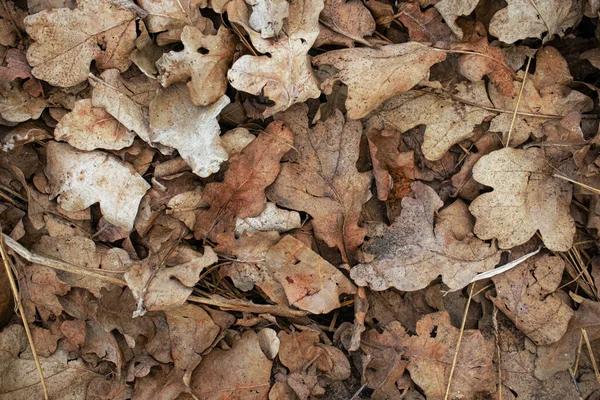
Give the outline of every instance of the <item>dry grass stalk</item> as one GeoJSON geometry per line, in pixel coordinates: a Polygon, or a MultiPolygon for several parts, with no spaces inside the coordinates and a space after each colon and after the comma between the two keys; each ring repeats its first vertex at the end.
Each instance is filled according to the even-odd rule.
{"type": "Polygon", "coordinates": [[[532,57],[533,56],[529,55],[522,84],[521,85],[515,108],[509,129],[506,141],[505,147],[509,147],[510,140],[512,132],[517,115],[521,100],[523,91],[525,86],[532,57]]]}
{"type": "Polygon", "coordinates": [[[598,383],[600,383],[600,374],[592,349],[587,333],[588,332],[584,329],[586,328],[581,328],[582,335],[587,348],[594,372],[598,383]]]}

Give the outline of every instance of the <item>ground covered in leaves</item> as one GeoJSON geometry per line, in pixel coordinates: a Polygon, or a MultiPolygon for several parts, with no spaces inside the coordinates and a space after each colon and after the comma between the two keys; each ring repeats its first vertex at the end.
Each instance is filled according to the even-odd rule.
{"type": "Polygon", "coordinates": [[[103,0],[2,0],[0,7],[0,239],[0,399],[115,400],[498,399],[600,399],[600,251],[600,104],[599,0],[103,0]]]}

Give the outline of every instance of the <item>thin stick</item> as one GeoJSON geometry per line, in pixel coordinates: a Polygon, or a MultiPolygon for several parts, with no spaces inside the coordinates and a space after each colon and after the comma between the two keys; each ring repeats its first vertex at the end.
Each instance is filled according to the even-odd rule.
{"type": "Polygon", "coordinates": [[[574,384],[576,390],[578,395],[578,400],[583,400],[583,398],[579,387],[574,373],[570,367],[568,370],[573,384],[574,384]]]}
{"type": "Polygon", "coordinates": [[[466,323],[467,317],[468,312],[473,294],[474,286],[472,282],[471,286],[462,321],[459,335],[458,340],[456,346],[450,373],[445,395],[443,400],[447,400],[450,393],[451,385],[453,376],[457,362],[459,352],[466,323]]]}
{"type": "Polygon", "coordinates": [[[0,237],[0,252],[8,279],[9,279],[11,290],[25,329],[26,335],[30,345],[38,374],[39,376],[45,400],[49,399],[48,391],[44,377],[40,361],[34,343],[32,335],[25,317],[25,313],[19,294],[16,283],[9,264],[9,260],[6,252],[2,238],[5,235],[1,234],[0,237]]]}
{"type": "Polygon", "coordinates": [[[595,188],[582,183],[559,174],[553,174],[553,177],[561,179],[572,183],[582,187],[590,191],[595,194],[600,194],[600,189],[595,188]]]}
{"type": "Polygon", "coordinates": [[[240,299],[228,299],[218,296],[213,296],[210,298],[204,298],[196,296],[189,296],[188,301],[202,304],[215,306],[226,310],[252,312],[257,313],[267,313],[278,316],[292,318],[304,317],[309,313],[301,310],[296,310],[280,305],[259,304],[255,304],[251,302],[240,299]]]}
{"type": "Polygon", "coordinates": [[[498,309],[493,302],[493,324],[494,330],[495,342],[498,358],[498,394],[499,392],[498,400],[502,400],[502,383],[501,352],[499,339],[497,315],[498,309]]]}
{"type": "Polygon", "coordinates": [[[367,381],[360,387],[350,399],[350,400],[354,400],[358,399],[360,394],[367,386],[369,382],[367,381]]]}
{"type": "Polygon", "coordinates": [[[583,338],[583,334],[580,335],[580,340],[578,346],[577,354],[573,373],[576,374],[577,372],[580,359],[581,351],[582,353],[583,338]]]}
{"type": "Polygon", "coordinates": [[[597,366],[590,342],[586,331],[585,328],[581,328],[582,335],[587,347],[590,358],[590,360],[592,364],[598,383],[600,383],[600,373],[597,366]]]}
{"type": "Polygon", "coordinates": [[[511,135],[517,115],[521,100],[523,91],[525,86],[532,57],[533,56],[529,55],[527,64],[525,70],[525,74],[522,82],[514,112],[509,129],[508,133],[505,147],[509,146],[511,135]]]}

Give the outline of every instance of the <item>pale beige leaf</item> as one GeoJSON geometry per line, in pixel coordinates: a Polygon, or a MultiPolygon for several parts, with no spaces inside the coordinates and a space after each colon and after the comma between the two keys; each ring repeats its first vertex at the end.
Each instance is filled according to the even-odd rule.
{"type": "Polygon", "coordinates": [[[79,151],[66,144],[55,142],[49,142],[46,147],[47,159],[46,172],[51,188],[50,197],[58,197],[57,201],[66,211],[78,211],[83,210],[93,204],[99,202],[101,211],[105,219],[112,224],[127,230],[132,230],[139,203],[150,186],[130,165],[111,155],[100,151],[86,152],[79,151]]]}
{"type": "Polygon", "coordinates": [[[37,98],[31,96],[21,88],[21,85],[16,82],[10,82],[2,81],[0,84],[0,116],[4,119],[11,122],[23,122],[32,119],[38,119],[47,106],[46,100],[41,97],[37,98]]]}
{"type": "Polygon", "coordinates": [[[128,55],[135,49],[136,29],[136,15],[130,11],[107,1],[87,0],[79,0],[77,9],[72,10],[65,8],[45,10],[37,14],[29,16],[25,19],[26,30],[34,41],[29,48],[27,54],[28,63],[33,67],[32,73],[35,77],[61,87],[70,87],[87,80],[92,60],[96,60],[96,66],[101,70],[115,68],[121,71],[127,70],[131,63],[128,55]]]}
{"type": "Polygon", "coordinates": [[[55,129],[54,134],[56,140],[65,141],[77,149],[90,151],[98,148],[112,150],[118,150],[130,146],[135,138],[135,133],[129,130],[122,125],[102,108],[93,107],[91,99],[84,99],[76,102],[73,110],[67,114],[60,120],[55,129]]]}
{"type": "Polygon", "coordinates": [[[374,290],[384,290],[392,287],[404,291],[412,291],[424,288],[440,274],[444,283],[452,289],[459,289],[467,285],[477,273],[492,269],[499,262],[501,254],[496,247],[473,237],[464,235],[464,229],[457,233],[457,227],[472,226],[471,217],[465,204],[459,199],[435,216],[436,212],[443,206],[443,202],[433,189],[420,182],[415,182],[411,186],[415,197],[403,197],[401,215],[391,227],[380,237],[374,239],[363,246],[364,251],[375,256],[373,261],[355,266],[351,271],[351,277],[360,286],[369,286],[374,290]]]}
{"type": "Polygon", "coordinates": [[[417,42],[387,45],[378,49],[362,48],[346,49],[331,51],[314,57],[313,64],[317,66],[332,66],[338,71],[325,78],[321,85],[321,89],[327,94],[331,93],[336,82],[342,82],[348,86],[348,97],[346,101],[347,114],[349,118],[356,119],[362,118],[386,100],[396,95],[406,92],[423,79],[427,77],[431,66],[446,59],[445,53],[417,42]]]}
{"type": "Polygon", "coordinates": [[[308,52],[315,41],[319,33],[318,22],[319,14],[323,7],[323,0],[291,0],[289,7],[289,17],[284,25],[285,36],[272,40],[263,39],[260,34],[252,29],[249,24],[249,11],[244,0],[234,0],[227,5],[228,14],[230,21],[239,24],[248,32],[253,45],[259,53],[264,54],[259,56],[245,55],[241,57],[236,61],[228,72],[228,79],[233,87],[256,96],[265,96],[275,104],[266,108],[262,115],[266,118],[278,112],[285,110],[295,103],[300,103],[312,98],[318,98],[321,92],[318,87],[318,83],[311,67],[308,52]]]}
{"type": "MultiPolygon", "coordinates": [[[[441,159],[453,145],[473,135],[475,126],[481,123],[487,118],[497,114],[478,107],[474,107],[441,94],[422,92],[408,92],[395,97],[387,101],[373,113],[370,123],[376,123],[378,127],[382,124],[387,127],[398,129],[404,132],[419,125],[426,125],[422,147],[425,158],[433,161],[441,159]]],[[[489,100],[484,81],[474,83],[463,82],[453,87],[453,94],[458,98],[487,107],[493,106],[489,100]]]]}
{"type": "Polygon", "coordinates": [[[479,0],[443,0],[434,5],[435,7],[441,15],[446,23],[457,37],[461,40],[463,39],[463,31],[456,23],[456,19],[460,16],[467,16],[472,13],[479,2],[479,0]]]}
{"type": "Polygon", "coordinates": [[[572,194],[571,183],[553,177],[555,170],[546,158],[542,149],[532,148],[526,150],[506,148],[491,153],[481,158],[473,169],[473,178],[478,182],[493,188],[492,192],[482,194],[471,203],[470,210],[477,219],[474,230],[475,234],[482,239],[498,238],[499,247],[506,249],[525,243],[539,230],[545,245],[548,249],[556,251],[567,251],[572,247],[575,230],[575,224],[569,210],[572,194]]]}
{"type": "Polygon", "coordinates": [[[187,25],[194,25],[199,20],[203,18],[200,12],[200,8],[206,8],[208,4],[208,0],[139,0],[138,3],[148,14],[146,21],[148,25],[148,30],[153,33],[182,28],[187,25]]]}
{"type": "Polygon", "coordinates": [[[490,22],[489,33],[506,43],[513,43],[518,40],[529,38],[542,38],[546,41],[550,40],[556,35],[563,36],[566,30],[578,24],[583,16],[582,2],[575,0],[506,0],[507,6],[496,13],[490,22]],[[547,32],[546,36],[542,35],[547,32]]]}
{"type": "Polygon", "coordinates": [[[227,88],[227,81],[226,74],[235,52],[237,41],[231,31],[222,26],[216,35],[205,35],[198,29],[191,26],[185,26],[180,38],[185,48],[179,52],[172,51],[162,56],[156,63],[159,74],[158,79],[163,86],[167,87],[176,82],[187,82],[190,98],[193,104],[199,106],[206,106],[219,100],[224,95],[227,88]]]}
{"type": "Polygon", "coordinates": [[[285,18],[288,18],[289,10],[289,4],[287,0],[247,0],[247,4],[252,5],[252,11],[249,20],[250,27],[254,30],[261,33],[261,37],[264,39],[278,37],[283,27],[285,18]]]}
{"type": "Polygon", "coordinates": [[[236,234],[240,235],[245,231],[251,232],[264,231],[271,231],[284,232],[301,227],[301,220],[298,212],[285,210],[277,207],[273,202],[268,202],[264,210],[256,217],[236,218],[236,225],[235,230],[236,234]]]}
{"type": "Polygon", "coordinates": [[[241,127],[237,127],[227,132],[221,136],[221,141],[222,145],[226,150],[230,157],[241,152],[245,147],[253,141],[257,137],[252,134],[245,128],[241,127]]]}
{"type": "Polygon", "coordinates": [[[176,149],[184,160],[191,166],[192,172],[202,177],[206,177],[218,171],[222,163],[228,159],[228,155],[220,142],[220,129],[217,118],[221,110],[230,102],[228,97],[224,95],[216,102],[204,107],[195,106],[190,100],[186,89],[181,83],[160,91],[150,104],[150,125],[153,136],[153,142],[176,149]]]}
{"type": "Polygon", "coordinates": [[[275,278],[284,289],[288,300],[291,305],[315,314],[324,314],[340,307],[339,296],[344,293],[355,293],[356,287],[340,271],[313,251],[303,243],[288,234],[267,252],[266,259],[266,264],[273,274],[275,278]]]}

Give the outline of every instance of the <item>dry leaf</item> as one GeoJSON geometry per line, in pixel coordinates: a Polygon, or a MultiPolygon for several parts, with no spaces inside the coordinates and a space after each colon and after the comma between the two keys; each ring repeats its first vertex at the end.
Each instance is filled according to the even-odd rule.
{"type": "Polygon", "coordinates": [[[185,26],[181,35],[181,40],[184,46],[183,50],[179,52],[172,51],[162,56],[156,63],[159,74],[158,79],[165,88],[177,82],[187,82],[191,102],[197,106],[207,106],[222,99],[227,87],[226,73],[233,58],[237,42],[234,35],[227,29],[221,25],[216,35],[205,35],[198,29],[191,26],[185,26]]]}
{"type": "Polygon", "coordinates": [[[246,218],[258,216],[263,210],[266,204],[266,197],[264,191],[275,179],[279,172],[279,160],[291,147],[293,139],[293,132],[280,121],[274,121],[267,128],[238,155],[231,158],[229,168],[222,183],[207,183],[202,198],[210,204],[210,209],[198,211],[196,215],[195,236],[199,238],[204,237],[216,238],[218,234],[226,231],[234,226],[234,217],[246,218]]]}
{"type": "Polygon", "coordinates": [[[396,95],[406,92],[428,75],[431,66],[444,60],[446,56],[443,51],[435,50],[424,44],[413,42],[388,45],[377,49],[359,48],[330,51],[314,57],[313,64],[319,66],[332,66],[338,71],[325,78],[321,85],[321,89],[327,94],[332,93],[335,82],[342,82],[348,86],[348,97],[346,101],[347,114],[348,118],[357,119],[362,118],[386,100],[396,95]]]}
{"type": "Polygon", "coordinates": [[[359,264],[351,270],[351,277],[360,286],[369,286],[374,290],[384,290],[392,287],[404,291],[412,291],[424,288],[440,274],[443,282],[452,289],[459,289],[467,285],[477,273],[490,270],[499,262],[501,253],[495,247],[468,235],[462,229],[458,231],[457,227],[465,226],[472,228],[471,217],[465,204],[459,200],[440,212],[435,219],[435,214],[444,204],[434,190],[420,182],[414,182],[411,187],[415,197],[405,197],[402,201],[402,213],[395,223],[379,238],[374,239],[363,246],[364,251],[373,255],[375,259],[367,264],[359,264]]]}
{"type": "Polygon", "coordinates": [[[492,278],[497,292],[496,297],[490,297],[494,304],[511,319],[520,330],[538,345],[548,345],[558,341],[565,333],[574,311],[557,296],[553,294],[560,284],[565,266],[565,262],[558,256],[552,257],[545,254],[533,257],[515,268],[492,278]]]}
{"type": "MultiPolygon", "coordinates": [[[[393,98],[384,103],[380,108],[376,110],[369,124],[379,126],[383,125],[404,132],[419,125],[426,125],[422,147],[423,154],[429,160],[435,161],[441,159],[453,145],[473,135],[475,126],[495,114],[479,107],[474,107],[441,94],[425,91],[412,91],[393,98]]],[[[484,81],[474,83],[463,82],[455,86],[456,97],[487,107],[493,107],[488,98],[484,81]]]]}
{"type": "Polygon", "coordinates": [[[264,55],[259,56],[245,55],[235,61],[228,73],[228,79],[233,87],[256,96],[265,96],[275,104],[267,107],[261,115],[265,118],[285,110],[295,103],[300,103],[312,98],[317,98],[321,93],[311,67],[308,52],[318,36],[318,22],[319,14],[323,7],[323,0],[291,0],[289,7],[289,17],[284,25],[285,36],[275,39],[263,39],[260,34],[250,27],[247,7],[243,0],[234,0],[228,4],[227,9],[229,20],[242,26],[247,32],[255,49],[264,55]]]}
{"type": "Polygon", "coordinates": [[[220,112],[229,102],[229,98],[224,95],[215,102],[204,107],[195,106],[190,100],[184,86],[180,84],[175,84],[166,89],[160,91],[150,104],[150,125],[152,132],[152,141],[175,149],[191,168],[192,172],[202,177],[207,177],[212,174],[218,172],[222,163],[227,160],[228,155],[220,142],[220,128],[216,118],[220,112]]]}
{"type": "MultiPolygon", "coordinates": [[[[7,66],[0,66],[0,80],[12,81],[18,78],[27,80],[23,82],[23,89],[29,94],[34,97],[38,97],[43,94],[43,90],[40,81],[35,78],[31,73],[31,68],[27,61],[25,53],[15,48],[11,48],[6,53],[4,60],[7,66]]],[[[0,38],[2,35],[0,32],[0,38]]]]}
{"type": "Polygon", "coordinates": [[[29,64],[33,67],[32,72],[35,77],[58,87],[69,87],[87,81],[91,62],[95,60],[97,68],[102,70],[112,68],[122,71],[127,70],[131,63],[128,55],[135,49],[136,29],[136,14],[111,2],[91,0],[79,0],[77,9],[72,10],[65,8],[45,10],[37,14],[29,16],[25,19],[26,31],[35,42],[28,48],[27,57],[29,64]]]}
{"type": "Polygon", "coordinates": [[[347,119],[338,110],[324,122],[318,122],[314,129],[309,129],[306,105],[299,105],[278,116],[295,132],[294,147],[300,155],[296,162],[283,164],[279,175],[273,185],[269,187],[267,193],[270,200],[286,208],[306,212],[312,216],[316,236],[324,241],[329,246],[338,248],[346,262],[352,257],[363,240],[366,230],[358,225],[362,206],[369,198],[370,173],[359,173],[356,168],[362,127],[360,122],[347,119]]]}
{"type": "Polygon", "coordinates": [[[284,232],[301,227],[301,223],[300,214],[294,211],[290,211],[279,208],[274,203],[268,202],[267,203],[263,211],[256,217],[236,218],[235,227],[235,234],[240,235],[247,230],[247,232],[268,231],[284,232]]]}
{"type": "Polygon", "coordinates": [[[124,276],[125,279],[137,302],[137,309],[134,313],[134,317],[144,315],[146,311],[163,310],[168,310],[182,305],[193,291],[193,287],[198,281],[199,276],[203,269],[217,262],[218,258],[210,246],[205,246],[203,255],[189,248],[181,247],[175,250],[167,264],[172,265],[167,267],[159,264],[160,259],[149,257],[142,262],[133,266],[124,276]]]}
{"type": "Polygon", "coordinates": [[[226,132],[221,137],[222,146],[226,149],[230,157],[236,154],[238,154],[249,144],[257,137],[250,133],[246,128],[238,127],[226,132]]]}
{"type": "Polygon", "coordinates": [[[578,24],[583,16],[582,2],[575,0],[537,0],[533,2],[529,0],[506,0],[507,6],[496,13],[490,22],[490,34],[497,37],[505,43],[513,43],[518,40],[529,38],[541,38],[545,41],[551,40],[556,35],[563,36],[566,30],[578,24]]]}
{"type": "Polygon", "coordinates": [[[463,40],[463,30],[457,25],[456,20],[459,16],[471,14],[479,2],[479,0],[441,0],[435,4],[435,7],[441,15],[446,23],[459,40],[463,40]]]}
{"type": "Polygon", "coordinates": [[[334,32],[348,38],[353,42],[355,41],[364,44],[368,44],[364,38],[373,34],[376,28],[375,20],[369,11],[362,2],[355,0],[325,0],[324,8],[320,15],[321,23],[334,32]]]}
{"type": "Polygon", "coordinates": [[[261,349],[267,358],[271,360],[275,358],[279,351],[280,341],[278,337],[276,331],[270,328],[263,328],[258,332],[258,336],[259,342],[261,349]]]}
{"type": "Polygon", "coordinates": [[[38,119],[47,106],[46,100],[40,97],[33,97],[22,89],[20,84],[16,82],[12,82],[0,81],[0,115],[4,120],[12,122],[21,122],[33,119],[38,119]]]}
{"type": "Polygon", "coordinates": [[[251,330],[244,332],[241,339],[234,342],[230,350],[226,351],[218,348],[212,350],[209,354],[205,356],[192,376],[192,392],[201,399],[222,400],[259,400],[266,399],[269,391],[272,361],[266,358],[260,347],[259,339],[256,333],[251,330]]]}
{"type": "Polygon", "coordinates": [[[67,211],[78,211],[83,210],[95,203],[99,202],[102,213],[105,219],[112,224],[127,230],[132,230],[140,201],[150,186],[130,165],[111,155],[100,151],[86,152],[79,151],[66,144],[50,141],[47,145],[47,163],[45,172],[48,177],[51,188],[50,194],[51,198],[58,196],[57,202],[67,211]]]}
{"type": "Polygon", "coordinates": [[[98,148],[102,149],[117,150],[130,146],[133,142],[135,135],[132,131],[128,130],[102,108],[93,107],[91,99],[84,99],[76,102],[74,109],[63,117],[57,125],[54,132],[54,136],[56,140],[65,141],[77,149],[90,151],[98,148]]]}
{"type": "Polygon", "coordinates": [[[483,239],[497,238],[499,247],[505,249],[525,243],[539,230],[545,245],[548,249],[556,251],[567,251],[572,247],[575,230],[575,225],[569,209],[572,195],[571,183],[553,177],[555,170],[545,157],[542,149],[532,148],[526,150],[506,148],[491,153],[481,158],[473,169],[473,178],[478,182],[494,188],[492,192],[482,194],[471,203],[470,211],[477,219],[474,230],[475,234],[483,239]]]}
{"type": "Polygon", "coordinates": [[[248,0],[247,3],[252,6],[252,11],[249,20],[249,24],[252,29],[261,33],[261,37],[264,39],[273,38],[273,37],[278,38],[283,27],[284,23],[284,19],[288,18],[289,14],[289,3],[285,0],[248,0]]]}
{"type": "MultiPolygon", "coordinates": [[[[422,12],[418,3],[410,2],[405,2],[400,4],[399,9],[400,14],[397,19],[409,30],[410,40],[414,42],[426,42],[435,43],[439,41],[450,41],[452,38],[452,31],[447,24],[443,22],[442,17],[437,9],[432,7],[422,12]]],[[[461,36],[463,32],[459,28],[461,36]]]]}
{"type": "Polygon", "coordinates": [[[352,294],[357,290],[354,286],[340,271],[317,254],[300,241],[289,235],[288,234],[269,250],[266,256],[266,264],[275,278],[283,288],[287,297],[289,304],[315,314],[324,314],[340,307],[339,296],[344,293],[352,294]]]}

